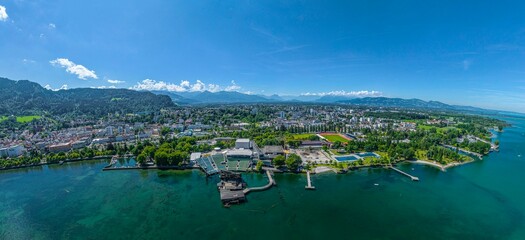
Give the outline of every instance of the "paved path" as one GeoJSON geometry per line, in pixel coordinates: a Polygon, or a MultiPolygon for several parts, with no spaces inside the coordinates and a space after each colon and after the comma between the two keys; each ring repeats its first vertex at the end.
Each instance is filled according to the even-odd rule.
{"type": "Polygon", "coordinates": [[[276,185],[276,184],[273,178],[270,170],[266,170],[266,173],[269,179],[269,183],[266,185],[259,187],[247,188],[243,190],[244,194],[248,194],[249,192],[256,191],[261,191],[266,190],[270,188],[274,185],[276,185]]]}

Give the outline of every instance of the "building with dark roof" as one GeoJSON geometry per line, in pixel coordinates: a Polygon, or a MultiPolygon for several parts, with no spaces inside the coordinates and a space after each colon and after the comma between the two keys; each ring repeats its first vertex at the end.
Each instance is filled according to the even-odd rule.
{"type": "Polygon", "coordinates": [[[275,158],[276,156],[283,155],[284,157],[284,150],[282,146],[265,146],[262,151],[264,158],[271,159],[275,158]]]}

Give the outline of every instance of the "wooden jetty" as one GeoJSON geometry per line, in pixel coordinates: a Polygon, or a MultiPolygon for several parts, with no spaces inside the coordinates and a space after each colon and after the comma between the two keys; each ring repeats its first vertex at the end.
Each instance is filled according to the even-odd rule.
{"type": "Polygon", "coordinates": [[[392,166],[389,167],[389,168],[394,170],[399,173],[408,177],[411,178],[412,181],[419,181],[419,178],[411,175],[394,167],[392,166]]]}
{"type": "Polygon", "coordinates": [[[307,171],[307,186],[305,186],[305,189],[308,190],[315,190],[315,186],[312,186],[311,182],[310,171],[307,171]]]}

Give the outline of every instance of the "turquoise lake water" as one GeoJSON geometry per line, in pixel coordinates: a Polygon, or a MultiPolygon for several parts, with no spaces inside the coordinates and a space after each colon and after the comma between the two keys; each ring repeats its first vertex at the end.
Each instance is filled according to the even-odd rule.
{"type": "MultiPolygon", "coordinates": [[[[501,150],[479,161],[442,172],[429,166],[404,164],[398,167],[420,178],[420,182],[415,182],[395,172],[382,169],[365,169],[342,175],[328,173],[312,176],[316,191],[305,191],[306,179],[305,175],[287,174],[275,174],[278,186],[264,192],[250,193],[247,203],[229,208],[222,208],[216,188],[217,177],[207,178],[199,171],[101,171],[107,161],[91,161],[0,172],[0,239],[240,239],[393,239],[525,239],[525,121],[520,119],[508,119],[514,126],[497,135],[501,143],[501,150]]],[[[267,181],[264,174],[245,174],[244,177],[250,186],[264,185],[267,181]]]]}

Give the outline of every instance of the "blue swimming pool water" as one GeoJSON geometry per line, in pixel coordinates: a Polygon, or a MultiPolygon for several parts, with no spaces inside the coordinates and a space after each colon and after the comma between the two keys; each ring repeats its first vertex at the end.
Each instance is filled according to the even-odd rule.
{"type": "Polygon", "coordinates": [[[354,156],[339,156],[341,157],[336,157],[335,156],[336,160],[341,161],[353,161],[358,160],[358,158],[354,156]]]}

